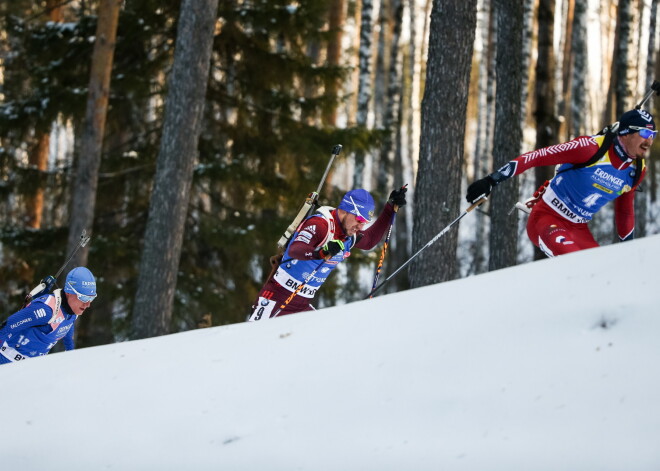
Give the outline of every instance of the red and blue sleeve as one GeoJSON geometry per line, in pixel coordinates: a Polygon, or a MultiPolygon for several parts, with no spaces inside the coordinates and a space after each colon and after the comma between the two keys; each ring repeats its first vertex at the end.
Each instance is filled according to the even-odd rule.
{"type": "Polygon", "coordinates": [[[291,257],[298,260],[311,260],[319,258],[315,251],[318,247],[325,239],[328,229],[328,222],[322,217],[316,216],[310,218],[303,223],[295,238],[291,243],[287,251],[291,257]]]}
{"type": "MultiPolygon", "coordinates": [[[[623,194],[614,200],[615,218],[615,223],[618,236],[622,241],[634,239],[635,216],[634,209],[634,199],[635,191],[639,184],[639,183],[631,190],[623,194]]],[[[646,168],[643,168],[639,182],[643,180],[646,172],[646,168]]]]}
{"type": "Polygon", "coordinates": [[[354,247],[364,250],[370,250],[376,246],[382,239],[390,225],[394,211],[393,206],[388,202],[383,209],[383,210],[375,222],[367,229],[359,233],[358,241],[354,247]]]}
{"type": "Polygon", "coordinates": [[[533,167],[548,166],[552,166],[569,163],[572,164],[578,164],[586,162],[598,151],[599,146],[597,142],[593,137],[587,136],[581,136],[568,142],[554,145],[528,152],[517,157],[500,168],[492,175],[497,183],[505,180],[513,176],[518,175],[533,167]]]}

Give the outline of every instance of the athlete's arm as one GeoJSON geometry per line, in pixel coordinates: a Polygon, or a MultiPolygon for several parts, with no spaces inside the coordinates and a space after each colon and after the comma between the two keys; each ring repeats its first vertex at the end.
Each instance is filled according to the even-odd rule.
{"type": "Polygon", "coordinates": [[[52,315],[52,309],[45,304],[33,302],[33,303],[11,315],[7,320],[5,325],[0,331],[0,343],[1,343],[30,328],[35,326],[47,324],[52,315]]]}
{"type": "Polygon", "coordinates": [[[289,250],[289,254],[292,258],[300,260],[308,260],[319,259],[318,255],[315,251],[324,240],[328,230],[328,222],[322,217],[316,216],[308,219],[302,226],[297,236],[291,243],[289,250]]]}
{"type": "Polygon", "coordinates": [[[568,142],[546,147],[523,154],[510,161],[499,169],[493,176],[498,183],[512,176],[518,175],[533,167],[548,166],[552,166],[569,163],[572,164],[578,164],[586,162],[598,151],[599,146],[593,137],[587,136],[581,136],[568,142]]]}
{"type": "Polygon", "coordinates": [[[74,340],[74,335],[75,323],[73,324],[69,330],[62,340],[66,351],[70,351],[75,349],[74,340]]]}
{"type": "MultiPolygon", "coordinates": [[[[622,241],[634,239],[635,216],[634,209],[634,195],[639,183],[632,189],[632,190],[623,194],[614,200],[615,218],[615,222],[618,236],[622,241]]],[[[646,168],[644,168],[641,175],[639,182],[643,180],[646,172],[646,168]]]]}
{"type": "Polygon", "coordinates": [[[357,242],[354,247],[364,250],[369,250],[373,248],[381,241],[387,230],[391,222],[394,209],[390,203],[387,203],[379,216],[371,226],[365,230],[358,233],[357,242]]]}

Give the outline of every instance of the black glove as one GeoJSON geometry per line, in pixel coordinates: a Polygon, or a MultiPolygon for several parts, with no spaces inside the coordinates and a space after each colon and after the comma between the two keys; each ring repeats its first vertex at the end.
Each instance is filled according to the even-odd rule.
{"type": "Polygon", "coordinates": [[[494,185],[496,184],[490,175],[486,177],[475,181],[467,187],[467,191],[466,198],[469,203],[473,204],[482,197],[489,195],[494,185]]]}
{"type": "Polygon", "coordinates": [[[339,240],[333,240],[326,243],[319,251],[319,256],[324,259],[328,259],[334,256],[340,252],[345,248],[343,241],[339,240]]]}
{"type": "Polygon", "coordinates": [[[405,195],[407,191],[407,187],[405,186],[397,190],[393,190],[390,194],[388,201],[391,205],[401,207],[406,205],[406,197],[405,195]]]}

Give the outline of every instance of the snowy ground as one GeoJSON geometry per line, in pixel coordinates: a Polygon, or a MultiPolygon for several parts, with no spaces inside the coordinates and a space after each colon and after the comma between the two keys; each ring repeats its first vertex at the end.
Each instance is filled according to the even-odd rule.
{"type": "Polygon", "coordinates": [[[353,470],[650,471],[660,469],[660,323],[657,273],[660,256],[660,235],[648,238],[339,307],[252,324],[237,324],[151,339],[78,350],[0,367],[1,411],[0,469],[65,471],[80,470],[301,470],[326,471],[353,470]]]}

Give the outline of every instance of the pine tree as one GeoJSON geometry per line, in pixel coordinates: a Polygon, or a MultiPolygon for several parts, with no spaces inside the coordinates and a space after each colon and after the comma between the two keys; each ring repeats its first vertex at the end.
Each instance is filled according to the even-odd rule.
{"type": "MultiPolygon", "coordinates": [[[[422,133],[419,166],[415,191],[413,251],[419,249],[458,215],[462,199],[461,188],[463,157],[463,145],[472,53],[476,23],[476,0],[465,1],[461,0],[444,1],[434,0],[431,16],[428,65],[422,109],[422,133]]],[[[458,275],[456,258],[457,232],[453,230],[427,250],[424,257],[413,262],[410,272],[411,285],[416,287],[453,279],[458,275]]]]}

